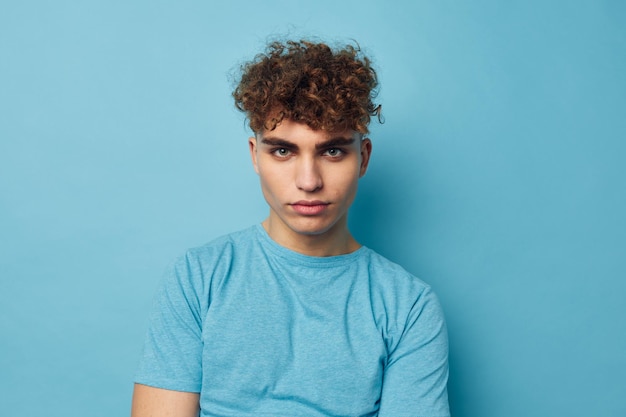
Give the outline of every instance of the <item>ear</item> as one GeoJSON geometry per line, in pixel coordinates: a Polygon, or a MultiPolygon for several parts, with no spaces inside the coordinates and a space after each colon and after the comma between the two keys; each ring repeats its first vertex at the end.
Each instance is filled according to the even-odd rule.
{"type": "Polygon", "coordinates": [[[360,177],[364,176],[367,170],[369,163],[372,150],[372,144],[370,138],[363,138],[360,145],[361,147],[360,152],[361,156],[361,160],[359,176],[360,177]]]}
{"type": "Polygon", "coordinates": [[[257,174],[259,174],[259,171],[257,161],[257,142],[256,137],[253,136],[248,139],[249,145],[249,149],[254,169],[257,174]]]}

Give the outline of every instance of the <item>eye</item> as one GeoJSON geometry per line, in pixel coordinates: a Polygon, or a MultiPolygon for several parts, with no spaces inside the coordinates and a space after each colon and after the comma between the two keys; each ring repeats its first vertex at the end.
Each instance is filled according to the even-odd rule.
{"type": "Polygon", "coordinates": [[[339,158],[343,156],[344,156],[345,152],[341,149],[337,148],[329,148],[323,153],[326,155],[332,158],[339,158]]]}
{"type": "Polygon", "coordinates": [[[276,148],[271,151],[272,154],[278,157],[284,158],[290,156],[291,152],[289,149],[285,148],[276,148]]]}

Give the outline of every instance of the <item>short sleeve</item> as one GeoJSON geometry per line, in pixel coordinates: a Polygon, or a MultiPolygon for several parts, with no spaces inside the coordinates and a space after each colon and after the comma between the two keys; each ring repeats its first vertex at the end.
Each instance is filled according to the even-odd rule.
{"type": "Polygon", "coordinates": [[[384,372],[379,417],[450,417],[447,392],[448,368],[448,340],[444,316],[439,302],[434,293],[427,286],[413,305],[397,342],[389,354],[384,372]]]}
{"type": "Polygon", "coordinates": [[[196,278],[199,274],[198,269],[189,254],[182,257],[169,268],[155,298],[143,352],[135,379],[137,383],[160,388],[188,392],[200,392],[202,377],[202,306],[200,295],[202,291],[202,281],[196,278]]]}

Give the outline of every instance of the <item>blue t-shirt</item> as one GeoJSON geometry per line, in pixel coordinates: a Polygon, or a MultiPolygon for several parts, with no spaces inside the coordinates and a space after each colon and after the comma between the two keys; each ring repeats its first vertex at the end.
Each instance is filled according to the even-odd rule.
{"type": "Polygon", "coordinates": [[[280,246],[269,237],[260,224],[245,230],[222,237],[206,245],[190,250],[172,266],[157,296],[142,358],[136,378],[137,383],[166,389],[200,393],[201,416],[268,416],[279,417],[314,416],[449,417],[446,383],[448,376],[448,350],[446,328],[439,302],[428,285],[366,247],[345,255],[326,257],[306,256],[280,246]]]}

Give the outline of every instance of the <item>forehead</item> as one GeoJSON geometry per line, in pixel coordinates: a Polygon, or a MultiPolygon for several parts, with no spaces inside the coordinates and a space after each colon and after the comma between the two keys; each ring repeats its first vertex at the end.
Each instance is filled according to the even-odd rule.
{"type": "Polygon", "coordinates": [[[315,130],[303,123],[298,123],[287,119],[282,121],[272,130],[263,130],[257,134],[257,138],[263,139],[272,138],[279,139],[301,145],[309,144],[313,145],[340,138],[349,139],[360,139],[361,133],[351,130],[335,131],[315,130]]]}

